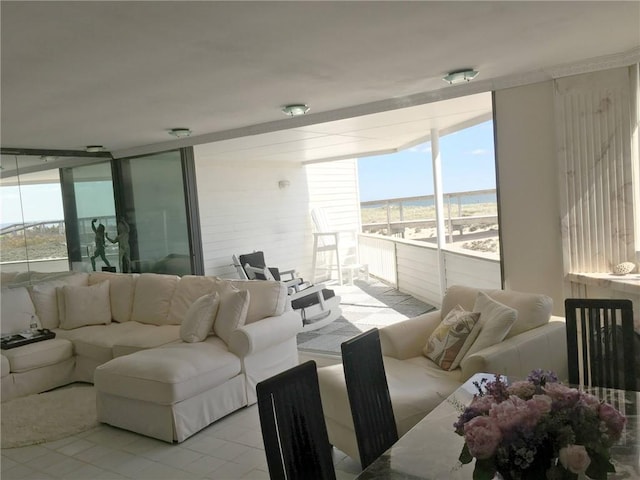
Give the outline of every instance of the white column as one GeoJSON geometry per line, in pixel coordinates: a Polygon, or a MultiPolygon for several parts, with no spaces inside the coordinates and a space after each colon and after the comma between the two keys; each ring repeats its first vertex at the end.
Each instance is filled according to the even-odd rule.
{"type": "Polygon", "coordinates": [[[441,158],[439,147],[439,131],[436,129],[431,129],[430,134],[432,159],[434,190],[434,195],[436,218],[438,256],[439,260],[439,267],[440,289],[443,297],[446,290],[446,272],[444,258],[444,254],[442,250],[445,244],[445,225],[442,183],[441,158]]]}

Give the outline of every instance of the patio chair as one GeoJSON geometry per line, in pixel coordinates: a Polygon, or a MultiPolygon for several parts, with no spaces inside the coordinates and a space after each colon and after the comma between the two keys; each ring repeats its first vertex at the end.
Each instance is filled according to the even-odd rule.
{"type": "Polygon", "coordinates": [[[629,390],[638,390],[640,371],[640,335],[634,331],[632,301],[624,299],[589,299],[567,298],[565,304],[569,383],[629,390]]]}
{"type": "Polygon", "coordinates": [[[324,327],[338,318],[343,314],[340,308],[340,296],[336,296],[334,291],[321,284],[314,285],[295,276],[295,270],[282,271],[274,267],[267,267],[262,250],[253,253],[231,256],[240,278],[251,280],[270,280],[281,281],[287,286],[292,308],[300,314],[304,330],[309,331],[324,327]]]}
{"type": "Polygon", "coordinates": [[[293,289],[293,291],[298,291],[304,286],[304,282],[302,278],[296,278],[294,269],[282,271],[275,267],[267,267],[264,257],[263,251],[254,251],[254,252],[237,256],[233,254],[232,258],[240,278],[254,280],[272,280],[284,282],[288,289],[293,289]]]}
{"type": "Polygon", "coordinates": [[[373,328],[341,344],[342,360],[346,386],[354,427],[361,465],[363,470],[398,440],[398,435],[384,366],[378,328],[373,328]]]}
{"type": "Polygon", "coordinates": [[[332,448],[329,442],[322,406],[319,389],[316,362],[308,361],[256,384],[257,401],[264,446],[270,478],[274,480],[336,480],[335,471],[332,458],[332,448]]]}
{"type": "Polygon", "coordinates": [[[350,268],[352,277],[354,273],[353,269],[360,270],[362,266],[357,263],[358,259],[357,244],[357,234],[356,230],[337,230],[331,227],[325,210],[321,208],[314,208],[311,212],[315,230],[313,234],[314,238],[312,271],[313,273],[312,281],[316,281],[318,277],[318,259],[319,255],[327,253],[331,259],[325,262],[327,271],[330,277],[332,271],[337,271],[339,284],[343,285],[343,271],[350,268]]]}

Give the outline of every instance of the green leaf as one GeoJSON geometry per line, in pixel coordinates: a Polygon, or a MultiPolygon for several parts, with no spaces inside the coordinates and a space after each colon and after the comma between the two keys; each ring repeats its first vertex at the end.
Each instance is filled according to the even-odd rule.
{"type": "Polygon", "coordinates": [[[492,480],[494,477],[496,472],[495,465],[492,459],[487,459],[483,460],[477,459],[473,474],[473,480],[492,480]]]}
{"type": "Polygon", "coordinates": [[[470,452],[466,443],[465,443],[459,457],[459,461],[463,464],[467,464],[471,462],[473,459],[473,457],[470,452]]]}
{"type": "Polygon", "coordinates": [[[594,480],[606,480],[608,472],[615,472],[615,468],[608,458],[598,454],[591,454],[591,462],[585,473],[590,478],[594,480]]]}

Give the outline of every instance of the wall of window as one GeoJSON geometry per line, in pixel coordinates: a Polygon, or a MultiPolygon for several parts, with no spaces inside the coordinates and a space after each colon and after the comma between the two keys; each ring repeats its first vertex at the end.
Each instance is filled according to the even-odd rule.
{"type": "Polygon", "coordinates": [[[0,189],[2,212],[0,219],[0,267],[3,272],[56,272],[69,270],[84,271],[149,272],[179,274],[197,274],[203,272],[194,165],[190,148],[146,156],[119,160],[104,158],[61,157],[53,155],[10,154],[3,151],[0,189]]]}

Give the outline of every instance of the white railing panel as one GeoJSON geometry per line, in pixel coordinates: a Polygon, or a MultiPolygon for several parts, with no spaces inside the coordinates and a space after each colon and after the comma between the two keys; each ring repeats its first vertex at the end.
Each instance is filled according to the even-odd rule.
{"type": "MultiPolygon", "coordinates": [[[[443,293],[446,289],[441,287],[440,282],[438,249],[433,245],[421,242],[371,234],[359,234],[360,263],[368,264],[370,274],[396,287],[400,292],[408,294],[415,298],[440,308],[443,293]]],[[[501,276],[500,261],[497,259],[459,252],[443,251],[446,283],[447,287],[451,285],[463,285],[489,289],[501,289],[501,276]]]]}
{"type": "Polygon", "coordinates": [[[446,286],[457,285],[471,286],[476,288],[495,289],[501,289],[501,277],[500,264],[499,260],[487,258],[449,251],[444,252],[444,259],[446,275],[446,286]]]}
{"type": "Polygon", "coordinates": [[[398,279],[398,288],[402,293],[407,293],[420,300],[439,307],[441,300],[441,291],[439,277],[439,265],[437,249],[430,245],[423,245],[418,242],[412,241],[398,241],[397,245],[398,279]]]}
{"type": "Polygon", "coordinates": [[[383,280],[393,286],[397,286],[396,253],[395,243],[392,239],[380,237],[373,235],[359,235],[359,262],[368,265],[369,273],[374,276],[383,280]]]}

